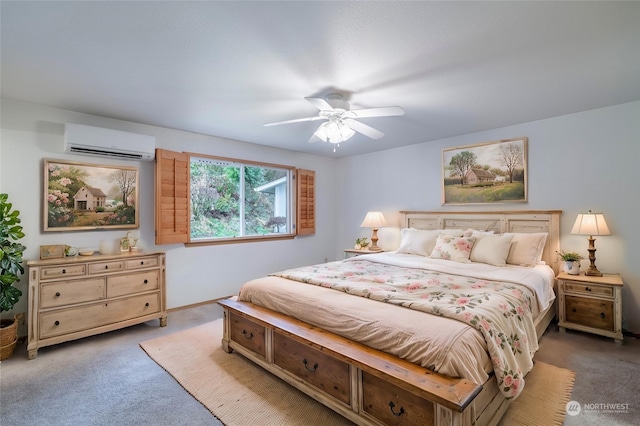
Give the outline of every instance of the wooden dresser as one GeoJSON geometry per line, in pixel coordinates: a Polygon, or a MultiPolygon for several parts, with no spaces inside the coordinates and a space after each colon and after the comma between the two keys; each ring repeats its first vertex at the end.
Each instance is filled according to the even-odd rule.
{"type": "Polygon", "coordinates": [[[152,253],[137,252],[111,255],[78,256],[27,262],[29,277],[28,347],[28,359],[35,359],[39,348],[89,336],[126,327],[159,318],[160,326],[166,326],[165,254],[160,252],[152,253]]]}

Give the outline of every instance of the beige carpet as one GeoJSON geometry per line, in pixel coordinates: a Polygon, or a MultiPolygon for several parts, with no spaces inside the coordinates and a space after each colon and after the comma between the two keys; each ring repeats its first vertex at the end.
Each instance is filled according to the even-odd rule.
{"type": "MultiPolygon", "coordinates": [[[[221,349],[222,319],[180,332],[146,341],[140,344],[150,357],[168,372],[193,396],[227,426],[268,425],[351,425],[349,421],[237,354],[227,354],[221,349]]],[[[566,404],[570,398],[574,377],[574,372],[537,362],[533,370],[528,376],[523,394],[511,405],[501,424],[508,425],[537,425],[544,426],[563,424],[566,404]]]]}

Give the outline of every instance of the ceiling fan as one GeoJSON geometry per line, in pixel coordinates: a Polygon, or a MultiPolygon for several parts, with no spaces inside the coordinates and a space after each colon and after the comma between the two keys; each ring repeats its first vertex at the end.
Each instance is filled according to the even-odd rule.
{"type": "Polygon", "coordinates": [[[396,116],[404,115],[404,110],[397,106],[350,110],[350,104],[339,94],[329,94],[326,99],[306,96],[306,100],[320,110],[317,116],[267,123],[263,126],[270,126],[310,121],[325,120],[312,135],[308,142],[312,143],[322,141],[338,144],[349,139],[357,132],[373,139],[381,139],[385,134],[366,124],[360,122],[355,119],[373,117],[396,116]]]}

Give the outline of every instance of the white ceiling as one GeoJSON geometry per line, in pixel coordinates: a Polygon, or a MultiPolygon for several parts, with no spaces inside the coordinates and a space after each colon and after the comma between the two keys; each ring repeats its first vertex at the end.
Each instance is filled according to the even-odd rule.
{"type": "Polygon", "coordinates": [[[2,97],[120,119],[334,157],[348,156],[486,130],[640,99],[640,2],[378,2],[266,1],[262,2],[188,1],[157,2],[153,1],[15,2],[1,1],[1,81],[2,97]],[[263,128],[264,123],[316,115],[317,111],[304,97],[326,95],[333,87],[349,95],[354,109],[397,105],[405,108],[405,116],[361,119],[387,136],[376,141],[357,134],[333,153],[330,143],[306,143],[320,122],[308,122],[263,128]]]}

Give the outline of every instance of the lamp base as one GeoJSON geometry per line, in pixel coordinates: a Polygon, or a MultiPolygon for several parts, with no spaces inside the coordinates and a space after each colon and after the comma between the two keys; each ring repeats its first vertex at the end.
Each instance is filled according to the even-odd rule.
{"type": "Polygon", "coordinates": [[[588,276],[595,276],[600,277],[604,275],[600,272],[600,271],[595,268],[591,269],[590,267],[589,269],[585,271],[585,275],[588,276]]]}

